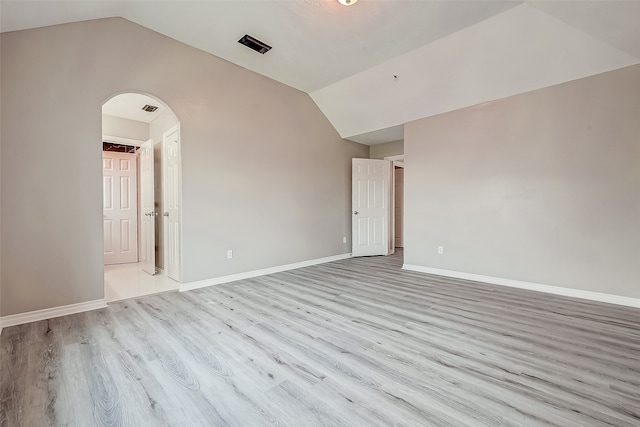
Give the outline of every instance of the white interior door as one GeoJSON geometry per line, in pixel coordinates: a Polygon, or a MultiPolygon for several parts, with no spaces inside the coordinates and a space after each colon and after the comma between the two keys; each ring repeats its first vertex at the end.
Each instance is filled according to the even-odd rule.
{"type": "Polygon", "coordinates": [[[163,157],[164,205],[163,212],[165,244],[164,246],[165,254],[165,268],[167,276],[177,281],[180,281],[181,260],[181,179],[180,156],[180,133],[179,124],[165,133],[163,137],[163,157]]]}
{"type": "Polygon", "coordinates": [[[357,159],[353,158],[352,163],[352,256],[389,255],[389,218],[390,162],[385,160],[357,159]]]}
{"type": "Polygon", "coordinates": [[[138,249],[137,244],[138,240],[137,197],[137,178],[136,155],[131,153],[103,152],[103,214],[104,244],[104,264],[134,263],[138,261],[138,249]]]}
{"type": "Polygon", "coordinates": [[[156,214],[155,209],[154,178],[154,162],[153,141],[151,138],[140,147],[140,184],[141,216],[141,243],[140,260],[144,271],[152,275],[156,273],[155,256],[155,218],[156,214]]]}

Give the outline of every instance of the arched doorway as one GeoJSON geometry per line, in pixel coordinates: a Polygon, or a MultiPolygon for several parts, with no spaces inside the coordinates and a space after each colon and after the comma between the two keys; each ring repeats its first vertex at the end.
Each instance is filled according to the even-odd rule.
{"type": "Polygon", "coordinates": [[[128,92],[115,95],[103,103],[102,111],[103,175],[103,211],[105,299],[109,302],[178,289],[181,276],[181,241],[180,122],[169,106],[152,95],[128,92]]]}

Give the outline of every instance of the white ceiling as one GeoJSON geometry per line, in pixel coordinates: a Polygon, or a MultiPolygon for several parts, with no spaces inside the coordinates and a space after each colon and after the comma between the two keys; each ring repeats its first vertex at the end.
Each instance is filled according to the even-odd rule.
{"type": "Polygon", "coordinates": [[[135,93],[123,93],[112,98],[103,104],[102,110],[102,114],[148,123],[154,120],[167,109],[158,101],[146,95],[135,93]],[[141,109],[146,105],[157,106],[159,108],[153,112],[147,112],[141,109]]]}
{"type": "Polygon", "coordinates": [[[310,94],[314,100],[343,137],[367,144],[403,139],[403,124],[412,120],[595,74],[640,62],[640,1],[550,1],[546,2],[498,1],[427,1],[361,0],[355,5],[343,7],[336,0],[134,1],[71,0],[65,1],[0,0],[0,30],[4,32],[97,18],[120,16],[310,94]],[[236,42],[245,32],[274,47],[268,54],[260,55],[236,42]]]}
{"type": "Polygon", "coordinates": [[[359,140],[360,134],[393,127],[414,120],[514,95],[639,63],[640,55],[635,56],[555,18],[529,4],[522,4],[503,13],[385,62],[314,92],[310,95],[344,138],[359,140]]]}

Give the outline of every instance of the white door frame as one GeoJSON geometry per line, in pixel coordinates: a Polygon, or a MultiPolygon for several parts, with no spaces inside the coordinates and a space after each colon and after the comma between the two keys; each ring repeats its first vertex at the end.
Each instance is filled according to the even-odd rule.
{"type": "Polygon", "coordinates": [[[390,210],[389,217],[389,253],[391,254],[395,253],[395,167],[399,167],[404,168],[404,154],[398,155],[384,157],[384,160],[391,160],[390,187],[389,195],[390,199],[389,206],[390,210]]]}
{"type": "Polygon", "coordinates": [[[138,151],[139,162],[138,173],[140,194],[139,198],[140,222],[139,233],[140,239],[139,260],[144,271],[151,275],[157,274],[155,239],[155,227],[157,212],[155,206],[155,192],[154,171],[155,167],[154,152],[154,139],[149,139],[142,145],[138,151]],[[150,163],[150,177],[143,169],[143,165],[150,163]],[[147,249],[147,253],[145,255],[145,249],[147,249]]]}

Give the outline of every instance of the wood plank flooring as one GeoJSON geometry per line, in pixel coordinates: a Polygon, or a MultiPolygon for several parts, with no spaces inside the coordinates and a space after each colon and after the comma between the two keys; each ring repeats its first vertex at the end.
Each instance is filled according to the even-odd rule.
{"type": "Polygon", "coordinates": [[[350,259],[183,293],[169,293],[112,303],[105,309],[7,328],[0,335],[0,425],[5,426],[317,426],[640,426],[640,310],[404,271],[400,255],[350,259]]]}

